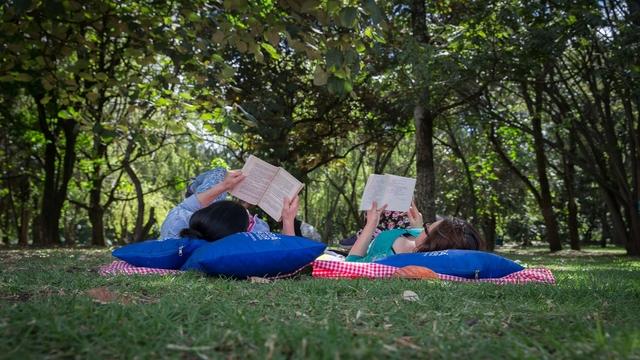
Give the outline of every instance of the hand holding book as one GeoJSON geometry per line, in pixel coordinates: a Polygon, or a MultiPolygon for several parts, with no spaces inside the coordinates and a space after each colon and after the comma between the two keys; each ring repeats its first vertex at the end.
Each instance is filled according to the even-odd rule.
{"type": "MultiPolygon", "coordinates": [[[[234,196],[253,205],[257,205],[276,221],[280,221],[284,210],[285,199],[291,199],[289,202],[290,208],[294,208],[292,202],[304,185],[281,167],[274,166],[252,155],[250,155],[242,169],[242,173],[245,177],[244,181],[240,182],[230,193],[234,196]]],[[[297,212],[297,201],[295,207],[297,212]]]]}

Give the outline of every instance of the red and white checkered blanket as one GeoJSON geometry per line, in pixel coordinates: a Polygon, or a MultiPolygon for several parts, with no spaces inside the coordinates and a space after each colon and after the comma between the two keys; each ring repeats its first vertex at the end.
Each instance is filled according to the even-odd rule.
{"type": "MultiPolygon", "coordinates": [[[[338,261],[317,260],[312,263],[313,267],[312,276],[320,278],[370,278],[375,279],[392,277],[398,268],[386,265],[374,263],[361,263],[338,261]]],[[[442,274],[437,274],[439,279],[444,280],[462,282],[483,282],[499,284],[514,284],[537,283],[555,284],[555,279],[550,270],[543,268],[532,268],[522,270],[500,278],[474,279],[470,279],[454,276],[442,274]]]]}
{"type": "Polygon", "coordinates": [[[98,270],[98,273],[103,276],[112,275],[146,275],[153,274],[162,275],[179,274],[183,272],[179,270],[162,269],[158,268],[138,267],[130,264],[124,261],[117,260],[109,264],[101,266],[98,270]]]}
{"type": "MultiPolygon", "coordinates": [[[[395,267],[374,263],[360,263],[336,261],[317,260],[312,263],[313,268],[312,275],[319,278],[368,278],[372,279],[389,278],[399,269],[395,267]]],[[[550,270],[543,268],[532,268],[513,273],[502,278],[480,279],[470,279],[442,274],[437,274],[439,279],[444,280],[462,282],[484,282],[500,284],[515,284],[536,283],[555,284],[555,279],[550,270]]],[[[179,270],[174,270],[153,268],[139,267],[134,266],[123,261],[115,261],[99,268],[99,274],[104,276],[111,275],[147,275],[151,274],[162,275],[173,275],[183,273],[179,270]]]]}

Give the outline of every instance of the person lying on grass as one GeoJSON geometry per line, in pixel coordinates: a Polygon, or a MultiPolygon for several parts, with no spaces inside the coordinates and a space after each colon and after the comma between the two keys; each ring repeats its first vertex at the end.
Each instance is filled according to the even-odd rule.
{"type": "MultiPolygon", "coordinates": [[[[227,194],[246,177],[239,171],[227,171],[223,168],[216,168],[197,177],[195,182],[189,188],[186,199],[170,211],[161,227],[161,239],[168,239],[182,237],[198,238],[209,241],[214,241],[226,236],[239,232],[251,231],[255,232],[269,231],[268,225],[257,217],[251,216],[246,207],[235,201],[224,200],[227,194]]],[[[295,235],[294,221],[298,208],[299,200],[297,196],[292,199],[285,198],[282,214],[283,234],[288,235],[295,235]]]]}
{"type": "Polygon", "coordinates": [[[472,225],[465,221],[457,218],[444,218],[430,224],[422,223],[422,215],[413,203],[408,212],[411,228],[405,229],[396,229],[383,231],[373,239],[373,234],[378,224],[381,214],[386,208],[386,204],[378,209],[377,203],[373,202],[371,209],[367,211],[367,218],[365,226],[357,238],[345,261],[356,262],[371,262],[392,255],[401,253],[426,252],[452,249],[485,250],[487,246],[472,225]]]}

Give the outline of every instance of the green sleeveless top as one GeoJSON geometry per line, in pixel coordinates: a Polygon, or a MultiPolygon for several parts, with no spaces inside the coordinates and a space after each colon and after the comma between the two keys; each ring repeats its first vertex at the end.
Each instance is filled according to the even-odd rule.
{"type": "Polygon", "coordinates": [[[388,230],[381,232],[378,236],[374,238],[370,244],[366,254],[364,256],[354,255],[350,255],[346,257],[345,261],[350,262],[372,262],[394,254],[395,253],[392,247],[396,238],[409,233],[404,229],[395,229],[393,230],[388,230]]]}

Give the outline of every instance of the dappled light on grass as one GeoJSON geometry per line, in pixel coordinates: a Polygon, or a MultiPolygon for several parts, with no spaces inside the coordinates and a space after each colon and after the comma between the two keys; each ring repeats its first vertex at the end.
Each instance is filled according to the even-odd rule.
{"type": "Polygon", "coordinates": [[[636,357],[640,355],[640,346],[632,335],[637,334],[640,288],[640,276],[634,259],[613,256],[573,257],[547,257],[538,253],[507,256],[535,266],[545,265],[553,270],[558,280],[557,285],[504,285],[419,281],[408,279],[360,280],[336,280],[314,279],[308,276],[262,283],[211,277],[190,272],[175,276],[123,276],[103,277],[89,270],[112,260],[108,251],[56,250],[46,257],[36,257],[28,253],[13,252],[14,261],[4,266],[0,278],[0,351],[16,358],[40,357],[48,354],[87,357],[97,354],[104,358],[125,357],[153,357],[163,353],[171,357],[244,358],[288,357],[341,358],[367,357],[428,358],[477,358],[508,357],[515,358],[636,357]],[[141,334],[146,343],[128,343],[125,334],[141,334]]]}

